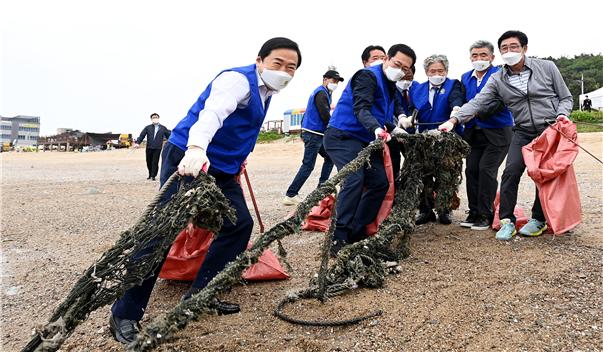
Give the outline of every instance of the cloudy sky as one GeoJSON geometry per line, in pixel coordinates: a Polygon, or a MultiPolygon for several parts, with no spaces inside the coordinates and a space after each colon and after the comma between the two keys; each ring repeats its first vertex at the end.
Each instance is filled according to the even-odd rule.
{"type": "MultiPolygon", "coordinates": [[[[474,40],[483,39],[493,42],[507,29],[523,30],[529,37],[529,54],[536,56],[572,56],[578,53],[603,53],[599,7],[592,1],[553,2],[549,1],[388,1],[362,2],[333,0],[263,1],[82,1],[4,1],[0,1],[0,116],[26,115],[41,116],[41,135],[53,135],[60,126],[94,132],[137,133],[149,122],[151,112],[160,113],[163,123],[170,129],[181,119],[212,78],[222,69],[253,63],[263,42],[271,37],[286,36],[298,42],[302,52],[303,62],[290,86],[274,97],[267,118],[278,119],[286,109],[305,107],[309,94],[321,83],[322,75],[329,65],[335,65],[343,77],[348,78],[361,67],[360,54],[368,44],[379,44],[386,48],[397,43],[409,44],[418,55],[416,80],[425,80],[420,61],[432,53],[448,54],[450,62],[450,77],[457,78],[469,69],[468,48],[474,40]]],[[[338,99],[342,87],[333,96],[338,99]]]]}

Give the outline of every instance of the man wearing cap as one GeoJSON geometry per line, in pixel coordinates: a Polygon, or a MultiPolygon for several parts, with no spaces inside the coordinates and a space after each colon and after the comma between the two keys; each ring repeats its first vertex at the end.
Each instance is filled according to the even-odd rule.
{"type": "Polygon", "coordinates": [[[332,92],[337,88],[339,82],[345,81],[336,70],[328,70],[323,76],[323,84],[314,90],[309,99],[302,122],[302,128],[301,137],[304,143],[304,153],[301,167],[286,192],[283,202],[284,205],[295,205],[303,201],[298,195],[299,191],[313,170],[318,155],[324,158],[321,174],[319,180],[319,185],[325,182],[329,177],[334,165],[324,149],[323,144],[323,135],[331,117],[330,113],[331,99],[332,92]]]}

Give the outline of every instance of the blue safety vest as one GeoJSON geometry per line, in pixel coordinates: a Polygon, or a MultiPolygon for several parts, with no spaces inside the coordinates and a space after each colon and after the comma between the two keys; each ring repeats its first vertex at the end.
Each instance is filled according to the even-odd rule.
{"type": "MultiPolygon", "coordinates": [[[[353,109],[353,105],[354,101],[353,97],[352,84],[353,79],[351,79],[344,90],[330,119],[329,126],[346,132],[355,138],[367,143],[375,139],[374,133],[366,129],[359,121],[355,115],[353,109]]],[[[382,127],[387,123],[393,124],[394,104],[394,97],[389,95],[387,84],[387,78],[384,78],[382,64],[363,69],[369,71],[376,77],[377,85],[374,95],[374,101],[371,109],[371,113],[382,127]]]]}
{"type": "MultiPolygon", "coordinates": [[[[224,120],[222,127],[218,130],[209,144],[206,152],[212,167],[229,174],[237,174],[240,170],[242,164],[254,147],[270,103],[270,97],[266,99],[265,106],[262,102],[258,87],[258,77],[255,64],[229,69],[220,72],[233,71],[243,74],[248,80],[250,89],[250,97],[247,106],[243,108],[238,108],[224,120]]],[[[213,79],[188,112],[186,117],[182,119],[172,131],[169,142],[186,151],[190,127],[198,121],[200,112],[204,109],[205,102],[211,92],[213,79]]]]}
{"type": "MultiPolygon", "coordinates": [[[[428,125],[418,125],[419,132],[433,129],[437,129],[438,125],[448,120],[452,111],[449,105],[448,98],[456,80],[446,78],[445,82],[435,92],[433,100],[433,107],[429,102],[429,95],[430,85],[429,81],[424,82],[413,88],[412,93],[412,100],[418,110],[417,123],[428,123],[428,125]]],[[[463,129],[463,125],[457,125],[455,131],[462,136],[463,129]]]]}
{"type": "MultiPolygon", "coordinates": [[[[466,128],[474,127],[476,124],[481,128],[501,128],[513,126],[514,122],[510,111],[505,106],[504,110],[493,115],[484,120],[473,119],[464,124],[466,128]]],[[[465,88],[466,94],[466,101],[473,99],[482,89],[486,85],[487,81],[491,75],[499,70],[499,67],[491,66],[483,77],[478,87],[477,84],[477,78],[472,76],[474,70],[468,71],[462,75],[461,81],[465,88]]]]}
{"type": "Polygon", "coordinates": [[[321,85],[313,91],[309,99],[304,115],[302,122],[302,128],[305,129],[321,133],[324,133],[326,127],[321,118],[315,104],[315,98],[316,94],[323,90],[326,94],[328,99],[329,107],[330,109],[331,99],[331,95],[327,88],[321,85]]]}

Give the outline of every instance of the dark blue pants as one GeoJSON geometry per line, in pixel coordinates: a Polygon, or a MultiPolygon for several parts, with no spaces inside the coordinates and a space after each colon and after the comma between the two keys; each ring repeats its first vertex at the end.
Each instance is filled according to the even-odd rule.
{"type": "Polygon", "coordinates": [[[333,163],[324,149],[323,144],[323,136],[303,131],[301,137],[304,143],[304,152],[302,164],[294,179],[286,192],[287,196],[292,197],[296,196],[303,185],[312,172],[314,168],[318,154],[322,156],[324,160],[321,173],[319,180],[319,185],[327,181],[333,168],[333,163]]]}
{"type": "MultiPolygon", "coordinates": [[[[336,210],[337,214],[336,228],[334,234],[335,240],[342,240],[348,243],[352,243],[366,238],[366,226],[374,221],[387,192],[389,185],[384,166],[382,153],[374,153],[370,158],[370,166],[366,166],[346,178],[342,186],[338,197],[336,210]]],[[[348,135],[343,131],[333,128],[328,128],[324,137],[324,147],[339,171],[359,154],[358,153],[368,144],[348,135]]]]}
{"type": "MultiPolygon", "coordinates": [[[[235,175],[225,174],[211,167],[208,172],[216,178],[216,183],[229,201],[231,206],[236,210],[237,220],[235,225],[226,218],[219,236],[215,237],[209,248],[205,259],[192,285],[197,288],[203,288],[230,262],[235,259],[237,255],[244,251],[250,238],[253,226],[253,220],[248,209],[240,186],[235,179],[235,175]]],[[[144,281],[142,285],[131,288],[112,305],[112,315],[122,319],[141,320],[161,268],[160,265],[154,274],[144,281]]],[[[180,161],[184,155],[184,151],[170,143],[167,143],[162,153],[161,186],[175,172],[180,161]]],[[[163,201],[168,200],[178,189],[178,182],[174,182],[164,196],[163,201]]],[[[153,250],[152,246],[146,248],[135,256],[139,257],[153,250]]],[[[187,177],[183,182],[191,182],[193,177],[187,177]]]]}
{"type": "MultiPolygon", "coordinates": [[[[530,143],[534,139],[542,133],[538,133],[515,130],[513,134],[512,140],[508,151],[505,169],[504,169],[501,181],[500,198],[500,210],[499,208],[500,219],[509,218],[514,224],[516,220],[514,212],[517,200],[519,184],[526,167],[522,153],[522,147],[530,143]]],[[[535,198],[532,209],[532,218],[544,222],[545,218],[539,198],[538,189],[536,186],[535,198]]]]}

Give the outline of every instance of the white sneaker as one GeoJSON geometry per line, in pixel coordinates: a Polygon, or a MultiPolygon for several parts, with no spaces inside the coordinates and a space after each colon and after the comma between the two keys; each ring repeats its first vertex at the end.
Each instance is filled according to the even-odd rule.
{"type": "Polygon", "coordinates": [[[297,195],[293,197],[285,196],[282,201],[283,205],[289,206],[296,205],[302,202],[304,200],[300,198],[299,195],[297,195]]]}

